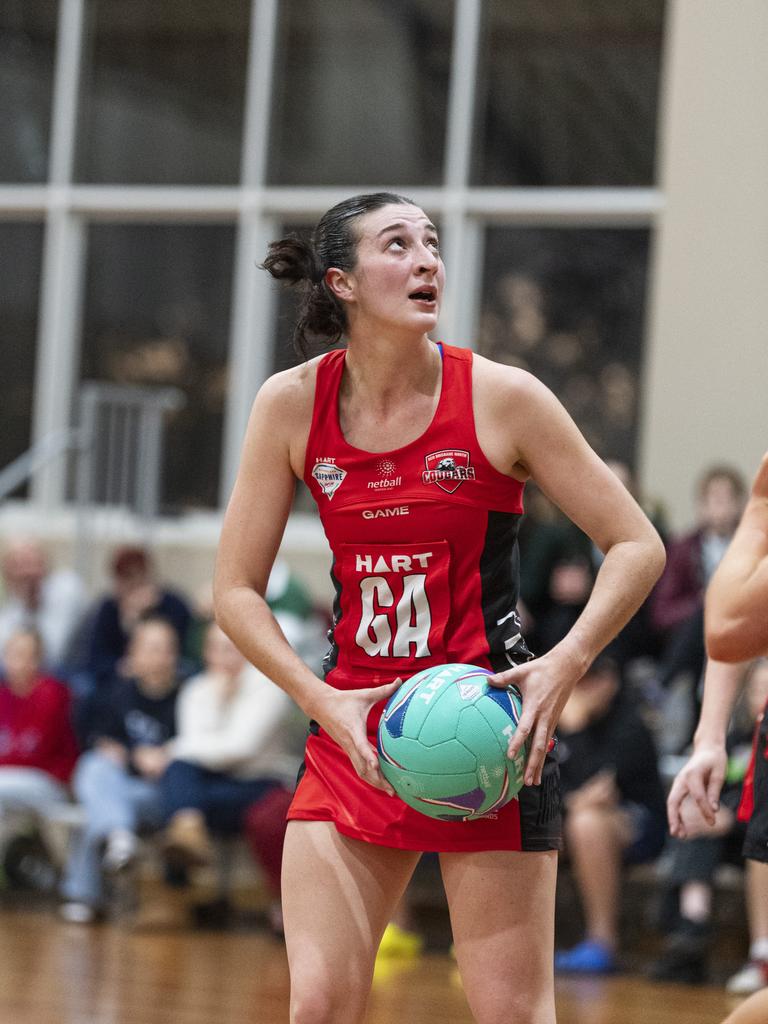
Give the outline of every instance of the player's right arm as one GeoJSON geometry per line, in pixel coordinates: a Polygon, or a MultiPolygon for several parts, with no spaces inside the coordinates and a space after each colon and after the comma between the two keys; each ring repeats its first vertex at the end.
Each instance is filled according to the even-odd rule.
{"type": "Polygon", "coordinates": [[[714,826],[727,765],[726,734],[732,711],[742,685],[746,664],[727,664],[709,659],[705,673],[703,703],[694,739],[692,755],[674,780],[667,802],[668,820],[671,834],[678,838],[686,838],[683,804],[686,799],[694,802],[700,814],[709,826],[714,826]]]}
{"type": "Polygon", "coordinates": [[[214,583],[214,603],[217,622],[251,663],[285,691],[309,718],[314,718],[347,753],[362,779],[390,793],[394,792],[380,773],[377,757],[366,737],[365,723],[370,706],[394,692],[397,682],[370,690],[336,691],[317,677],[290,646],[265,600],[266,587],[290,511],[297,477],[301,477],[312,412],[315,379],[311,363],[267,379],[256,397],[248,424],[238,474],[225,516],[218,549],[214,583]]]}
{"type": "Polygon", "coordinates": [[[712,579],[706,596],[705,625],[707,648],[711,657],[730,662],[756,657],[768,653],[768,453],[766,453],[756,476],[748,503],[732,541],[712,579]]]}

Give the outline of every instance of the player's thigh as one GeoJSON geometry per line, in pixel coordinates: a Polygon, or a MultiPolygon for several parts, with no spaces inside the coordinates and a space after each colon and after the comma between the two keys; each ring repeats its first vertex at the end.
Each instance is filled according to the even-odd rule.
{"type": "Polygon", "coordinates": [[[768,989],[763,989],[751,996],[736,1008],[722,1024],[764,1024],[768,1019],[768,989]]]}
{"type": "Polygon", "coordinates": [[[488,851],[478,853],[440,854],[441,868],[450,911],[457,960],[468,1001],[478,1024],[486,1024],[514,1020],[520,1024],[553,1024],[555,1019],[553,985],[554,908],[557,865],[557,851],[533,852],[488,851]]]}
{"type": "Polygon", "coordinates": [[[292,821],[288,823],[283,854],[282,901],[287,951],[291,975],[293,1019],[305,1020],[301,1006],[310,999],[315,1011],[305,1019],[337,1021],[357,1020],[369,988],[376,952],[385,926],[403,892],[419,858],[417,853],[378,846],[343,837],[329,821],[292,821]]]}

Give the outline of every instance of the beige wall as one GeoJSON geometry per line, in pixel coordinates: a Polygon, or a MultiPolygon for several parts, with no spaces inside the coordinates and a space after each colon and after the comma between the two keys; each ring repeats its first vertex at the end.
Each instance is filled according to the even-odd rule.
{"type": "Polygon", "coordinates": [[[682,527],[692,518],[691,484],[702,468],[713,461],[729,460],[751,475],[768,443],[768,2],[764,0],[670,0],[659,169],[665,204],[656,239],[644,397],[641,476],[647,492],[666,498],[674,526],[682,527]]]}

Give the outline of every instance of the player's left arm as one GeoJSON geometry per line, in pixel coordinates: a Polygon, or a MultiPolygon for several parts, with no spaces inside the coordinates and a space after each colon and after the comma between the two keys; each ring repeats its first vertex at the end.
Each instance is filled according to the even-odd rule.
{"type": "Polygon", "coordinates": [[[494,383],[487,390],[500,429],[505,421],[510,434],[514,434],[508,455],[510,472],[517,477],[531,476],[546,495],[588,535],[605,556],[586,606],[567,636],[543,657],[492,678],[499,685],[514,683],[523,691],[523,712],[509,751],[514,758],[526,740],[529,744],[525,784],[539,783],[550,739],[570,691],[600,651],[615,637],[644,601],[665,566],[664,548],[656,530],[627,490],[590,447],[564,408],[548,388],[529,374],[516,369],[495,367],[494,383]],[[511,424],[509,410],[514,410],[511,424]]]}
{"type": "Polygon", "coordinates": [[[733,539],[712,579],[706,595],[705,616],[705,629],[707,648],[710,657],[727,662],[737,662],[768,653],[768,453],[765,454],[754,482],[751,494],[733,539]]]}

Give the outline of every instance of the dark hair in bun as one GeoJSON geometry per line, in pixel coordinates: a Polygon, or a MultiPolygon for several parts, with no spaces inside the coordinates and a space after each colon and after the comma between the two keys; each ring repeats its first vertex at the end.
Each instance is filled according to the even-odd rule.
{"type": "Polygon", "coordinates": [[[381,192],[354,196],[334,206],[324,214],[314,231],[311,241],[292,235],[269,244],[267,257],[262,265],[274,278],[301,285],[303,292],[298,321],[294,330],[293,341],[297,352],[305,358],[310,355],[314,342],[321,342],[329,348],[338,343],[347,327],[346,311],[324,282],[325,272],[332,267],[352,271],[356,262],[357,237],[353,227],[356,219],[371,211],[390,204],[413,204],[412,200],[394,193],[381,192]]]}

